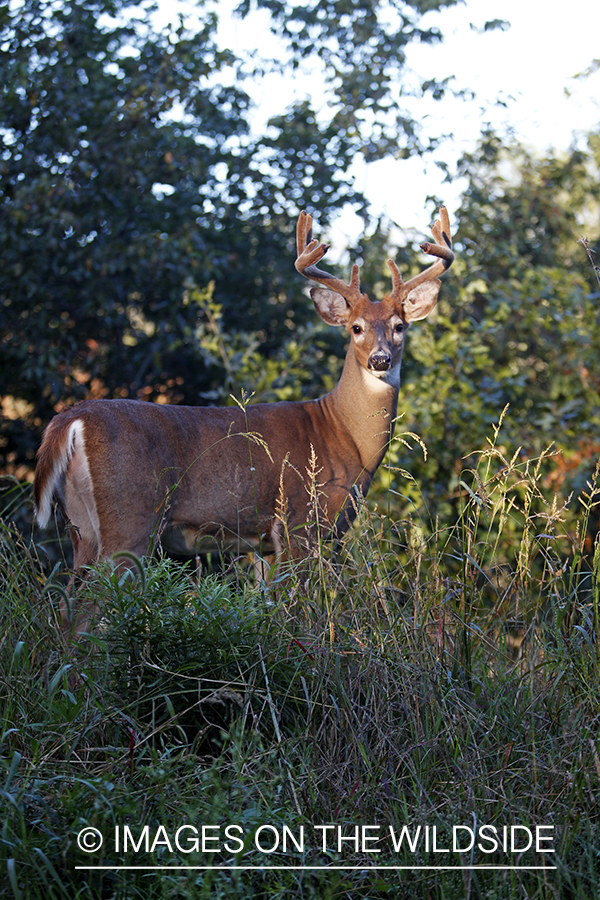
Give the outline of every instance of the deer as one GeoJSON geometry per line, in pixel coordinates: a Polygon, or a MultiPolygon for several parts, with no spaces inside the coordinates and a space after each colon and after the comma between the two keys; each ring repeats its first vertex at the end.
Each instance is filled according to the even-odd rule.
{"type": "MultiPolygon", "coordinates": [[[[309,556],[315,501],[310,482],[318,481],[317,506],[319,526],[327,539],[337,540],[349,529],[392,440],[398,405],[401,363],[407,327],[429,315],[437,301],[441,277],[454,261],[448,212],[443,206],[431,230],[436,243],[424,242],[420,249],[436,259],[425,269],[404,282],[395,261],[388,259],[393,289],[377,302],[361,291],[358,265],[354,263],[349,283],[317,267],[331,245],[313,240],[313,216],[302,211],[297,219],[297,272],[319,285],[309,290],[317,313],[325,323],[346,329],[350,339],[340,379],[332,391],[314,400],[284,401],[221,407],[167,405],[132,399],[95,399],[84,401],[58,413],[46,427],[37,456],[34,484],[34,512],[39,527],[47,527],[55,501],[67,523],[73,547],[73,580],[84,581],[92,563],[123,553],[144,557],[160,546],[170,552],[192,556],[216,547],[294,560],[309,556]]],[[[79,636],[88,631],[96,610],[91,601],[75,612],[61,599],[62,628],[79,636]]]]}

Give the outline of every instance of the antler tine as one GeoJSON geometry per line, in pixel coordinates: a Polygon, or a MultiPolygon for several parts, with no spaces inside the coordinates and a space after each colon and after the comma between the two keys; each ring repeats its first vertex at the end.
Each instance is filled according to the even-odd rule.
{"type": "Polygon", "coordinates": [[[447,210],[445,207],[441,207],[440,212],[440,219],[437,219],[432,227],[432,233],[435,239],[437,245],[443,246],[446,245],[451,248],[452,244],[451,245],[449,218],[447,210]]]}
{"type": "Polygon", "coordinates": [[[324,284],[345,298],[350,305],[354,305],[361,297],[358,265],[353,266],[351,279],[348,283],[317,267],[316,263],[322,259],[328,250],[330,245],[318,242],[312,239],[312,216],[302,210],[297,223],[297,256],[295,267],[299,273],[306,277],[324,284]]]}
{"type": "Polygon", "coordinates": [[[312,216],[304,211],[302,211],[299,216],[296,228],[296,237],[298,256],[305,251],[307,241],[309,244],[312,240],[312,216]]]}
{"type": "Polygon", "coordinates": [[[392,298],[395,298],[401,290],[403,285],[401,274],[394,260],[388,258],[387,262],[392,274],[392,290],[391,294],[392,298]]]}
{"type": "Polygon", "coordinates": [[[452,249],[452,245],[448,212],[445,207],[440,207],[440,218],[436,220],[432,227],[432,233],[436,243],[425,242],[419,246],[425,253],[439,258],[422,272],[413,277],[406,282],[402,282],[401,277],[396,265],[392,260],[388,260],[388,264],[392,272],[392,289],[391,298],[395,300],[400,298],[422,282],[436,278],[444,273],[451,265],[455,257],[452,249]]]}

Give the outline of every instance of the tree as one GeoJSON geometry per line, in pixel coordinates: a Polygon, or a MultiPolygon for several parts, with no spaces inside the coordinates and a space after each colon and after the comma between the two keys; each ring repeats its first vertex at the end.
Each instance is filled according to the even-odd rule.
{"type": "MultiPolygon", "coordinates": [[[[211,256],[197,221],[218,199],[220,193],[215,172],[228,139],[244,129],[245,94],[234,87],[206,87],[207,77],[230,61],[212,42],[214,23],[208,16],[197,34],[154,35],[147,17],[124,19],[128,5],[119,1],[60,5],[32,0],[18,9],[2,7],[2,56],[0,214],[2,221],[0,290],[4,312],[2,334],[4,351],[2,392],[25,401],[36,424],[47,420],[58,406],[85,393],[135,392],[148,378],[168,381],[170,364],[187,325],[181,302],[182,281],[199,270],[199,281],[208,280],[211,256]],[[203,145],[200,153],[194,123],[202,123],[203,145]],[[180,105],[179,122],[171,113],[180,105]]],[[[30,451],[31,437],[22,421],[21,434],[11,429],[18,456],[30,451]]],[[[198,358],[182,349],[183,363],[198,365],[198,358]]]]}
{"type": "MultiPolygon", "coordinates": [[[[282,373],[281,348],[289,339],[296,348],[310,345],[312,355],[293,385],[288,377],[275,391],[297,396],[328,370],[331,351],[341,355],[341,341],[334,334],[313,343],[312,312],[292,267],[294,217],[303,206],[318,207],[320,228],[347,202],[364,211],[365,202],[346,175],[356,152],[377,156],[422,151],[415,123],[402,113],[400,91],[406,45],[413,40],[441,40],[439,32],[417,26],[424,11],[451,5],[456,0],[392,0],[386,3],[313,2],[302,7],[264,2],[289,46],[288,67],[319,65],[332,92],[330,107],[317,108],[305,97],[273,119],[266,134],[256,137],[249,131],[250,103],[242,83],[267,63],[241,61],[215,44],[216,16],[200,1],[193,21],[159,32],[152,22],[153,5],[122,0],[24,0],[0,5],[0,284],[2,359],[0,394],[5,414],[0,439],[8,465],[31,464],[41,427],[63,406],[87,396],[128,396],[194,403],[226,398],[229,387],[222,349],[247,361],[254,373],[269,369],[282,373]],[[214,333],[215,315],[220,315],[223,340],[217,355],[196,340],[214,333]]],[[[444,86],[429,84],[423,88],[441,92],[444,86]]]]}
{"type": "Polygon", "coordinates": [[[410,357],[399,409],[405,413],[400,427],[418,432],[428,447],[428,461],[398,445],[395,460],[416,477],[421,492],[404,483],[403,493],[410,493],[426,522],[431,515],[456,522],[464,470],[476,467],[478,450],[486,449],[507,404],[498,442],[509,459],[517,450],[520,458],[534,458],[552,445],[561,453],[548,462],[546,485],[568,495],[586,488],[600,453],[600,374],[597,349],[600,344],[599,290],[596,276],[578,239],[586,231],[597,254],[600,249],[599,213],[600,201],[600,143],[597,133],[589,137],[587,148],[537,157],[518,144],[506,144],[494,133],[485,133],[475,151],[462,159],[459,172],[469,180],[461,204],[457,235],[458,258],[442,292],[437,315],[429,326],[410,334],[410,357]]]}
{"type": "MultiPolygon", "coordinates": [[[[327,89],[328,120],[338,141],[347,143],[353,154],[362,153],[368,161],[390,155],[400,159],[425,150],[418,125],[406,111],[404,98],[411,92],[405,76],[406,50],[411,42],[438,43],[444,38],[438,27],[422,27],[422,15],[433,10],[441,10],[456,5],[459,0],[310,0],[306,3],[290,5],[282,0],[242,0],[238,9],[243,17],[253,8],[268,9],[272,18],[272,28],[287,45],[294,68],[321,72],[327,89]]],[[[440,100],[449,88],[450,77],[441,82],[429,78],[421,78],[416,89],[420,94],[429,92],[440,100]]],[[[486,27],[501,27],[505,22],[488,22],[486,27]]]]}

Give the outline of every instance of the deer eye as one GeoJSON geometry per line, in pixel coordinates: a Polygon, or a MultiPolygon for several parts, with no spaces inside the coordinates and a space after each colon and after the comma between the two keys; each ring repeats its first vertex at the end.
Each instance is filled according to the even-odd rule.
{"type": "Polygon", "coordinates": [[[404,327],[403,323],[399,322],[394,326],[394,331],[397,333],[401,333],[404,331],[404,327]]]}
{"type": "Polygon", "coordinates": [[[363,330],[361,326],[356,324],[352,326],[352,330],[355,335],[359,335],[362,334],[363,330]]]}

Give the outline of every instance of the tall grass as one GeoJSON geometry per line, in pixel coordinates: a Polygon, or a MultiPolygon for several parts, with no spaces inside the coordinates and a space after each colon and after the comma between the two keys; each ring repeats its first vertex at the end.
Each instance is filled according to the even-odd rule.
{"type": "Polygon", "coordinates": [[[58,574],[7,521],[0,532],[2,721],[2,896],[51,898],[284,897],[504,898],[587,898],[600,892],[598,810],[600,791],[599,614],[600,548],[589,546],[588,523],[598,504],[597,471],[581,497],[559,502],[546,483],[552,450],[533,461],[500,448],[496,435],[485,449],[469,458],[461,477],[462,512],[454,524],[413,515],[400,521],[372,503],[361,505],[357,525],[340,548],[318,547],[313,566],[299,568],[269,591],[240,566],[199,579],[166,558],[145,562],[125,575],[105,563],[91,575],[86,588],[101,605],[102,618],[90,639],[65,645],[57,633],[58,574]],[[553,852],[452,852],[453,826],[481,827],[553,826],[553,852]],[[206,847],[174,846],[174,835],[182,825],[206,828],[206,847]],[[104,835],[103,849],[88,854],[77,846],[77,834],[91,826],[104,835]],[[406,826],[422,839],[395,849],[391,837],[406,826]],[[237,826],[241,841],[225,840],[226,827],[237,826]],[[414,866],[474,866],[450,872],[414,866]],[[139,848],[124,848],[125,825],[139,848]],[[161,865],[159,870],[123,869],[127,865],[161,865]],[[577,529],[564,526],[577,508],[577,529]],[[291,840],[305,833],[303,850],[291,840]],[[173,868],[211,865],[220,869],[173,868]]]}

